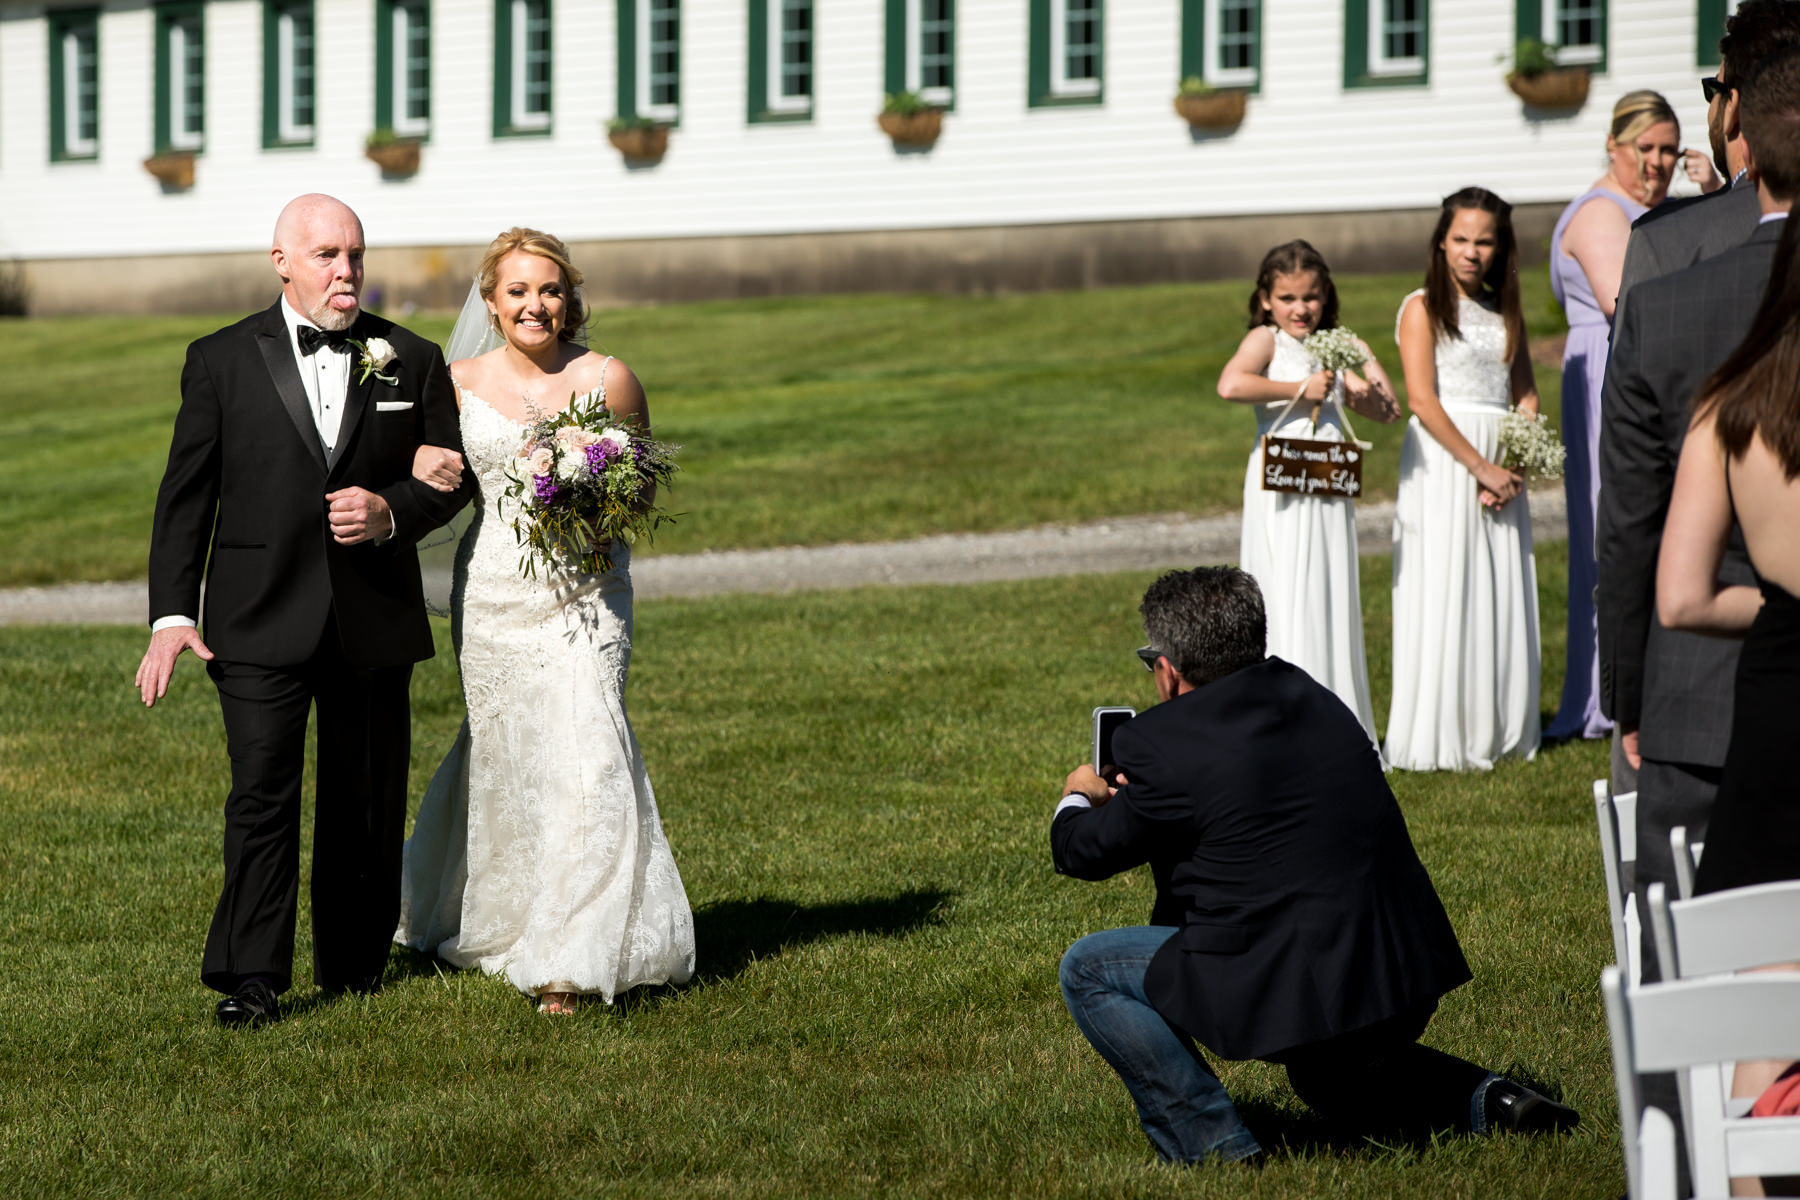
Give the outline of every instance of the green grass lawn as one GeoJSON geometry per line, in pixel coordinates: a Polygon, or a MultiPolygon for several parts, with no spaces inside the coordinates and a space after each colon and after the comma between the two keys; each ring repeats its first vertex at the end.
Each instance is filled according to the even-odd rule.
{"type": "MultiPolygon", "coordinates": [[[[1606,768],[1602,745],[1563,746],[1484,775],[1395,775],[1393,782],[1476,976],[1445,1000],[1427,1040],[1558,1092],[1584,1114],[1575,1136],[1392,1146],[1331,1144],[1270,1066],[1228,1063],[1222,1075],[1273,1156],[1263,1170],[1157,1166],[1120,1085],[1066,1016],[1054,979],[1059,953],[1084,932],[1143,920],[1152,898],[1146,872],[1092,886],[1053,874],[1046,830],[1063,774],[1084,756],[1091,705],[1150,702],[1135,610],[1147,573],[991,585],[648,602],[640,606],[629,704],[697,917],[700,975],[693,985],[549,1021],[500,979],[438,972],[428,960],[397,952],[379,997],[330,1003],[310,987],[304,922],[290,1020],[246,1036],[216,1029],[196,966],[219,875],[219,813],[228,775],[214,691],[190,661],[160,708],[145,714],[129,685],[144,639],[135,629],[0,629],[0,1062],[0,1174],[17,1194],[257,1196],[1104,1196],[1609,1197],[1624,1187],[1598,974],[1610,951],[1587,785],[1606,768]]],[[[443,626],[438,657],[415,674],[414,796],[453,736],[462,708],[443,626]]],[[[1363,562],[1370,668],[1379,714],[1387,707],[1390,634],[1386,561],[1363,562]]],[[[1560,686],[1564,578],[1557,555],[1542,561],[1545,712],[1560,686]]]]}
{"type": "MultiPolygon", "coordinates": [[[[659,533],[654,551],[878,540],[939,532],[987,530],[1151,512],[1207,513],[1237,507],[1255,426],[1249,413],[1216,397],[1217,375],[1242,338],[1247,282],[994,297],[865,295],[717,303],[601,312],[594,327],[594,344],[629,361],[646,385],[659,435],[684,444],[684,474],[665,502],[685,517],[659,533]]],[[[0,552],[0,586],[143,577],[154,495],[167,454],[185,345],[225,319],[96,317],[0,321],[0,523],[9,531],[0,552]]],[[[1344,322],[1365,336],[1399,383],[1392,324],[1399,300],[1420,281],[1410,275],[1340,279],[1344,322]]],[[[1363,423],[1357,427],[1378,446],[1369,460],[1369,495],[1392,495],[1401,427],[1363,423]]],[[[1542,270],[1526,276],[1526,307],[1534,338],[1558,332],[1542,270]]],[[[1538,369],[1547,411],[1557,418],[1558,372],[1538,369]]],[[[446,337],[448,317],[415,321],[427,337],[446,337]]]]}

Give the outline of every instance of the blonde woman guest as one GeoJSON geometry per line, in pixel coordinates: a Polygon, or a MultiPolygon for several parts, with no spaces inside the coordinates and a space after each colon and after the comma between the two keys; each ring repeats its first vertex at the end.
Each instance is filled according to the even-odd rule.
{"type": "Polygon", "coordinates": [[[1426,287],[1409,295],[1400,308],[1397,336],[1412,415],[1402,445],[1394,538],[1392,698],[1384,754],[1399,769],[1488,769],[1504,757],[1530,758],[1539,746],[1539,632],[1530,519],[1521,476],[1496,465],[1500,422],[1511,404],[1535,412],[1538,400],[1525,338],[1509,204],[1482,188],[1466,188],[1446,198],[1431,242],[1426,287]]]}
{"type": "Polygon", "coordinates": [[[1563,363],[1561,417],[1567,456],[1564,479],[1569,525],[1569,589],[1566,674],[1557,715],[1545,736],[1550,739],[1595,738],[1609,734],[1612,724],[1599,710],[1599,664],[1594,592],[1597,581],[1594,534],[1599,482],[1598,461],[1601,393],[1607,359],[1609,334],[1632,222],[1666,198],[1681,153],[1679,121],[1666,100],[1654,91],[1635,91],[1616,103],[1606,143],[1607,172],[1567,206],[1553,230],[1550,255],[1552,288],[1570,323],[1563,363]]]}
{"type": "MultiPolygon", "coordinates": [[[[467,460],[478,484],[475,518],[458,548],[450,603],[468,718],[427,790],[405,851],[401,919],[394,939],[458,965],[504,975],[546,1013],[568,1013],[582,994],[609,1000],[636,985],[685,982],[694,972],[693,919],[622,698],[631,649],[632,595],[627,548],[615,542],[612,569],[597,575],[552,572],[533,580],[520,576],[518,546],[502,501],[526,424],[584,397],[650,432],[645,392],[625,363],[584,348],[580,275],[560,240],[539,231],[515,227],[493,241],[482,260],[476,291],[451,339],[451,350],[498,341],[496,348],[451,363],[467,460]]],[[[419,451],[414,471],[429,484],[441,482],[432,447],[419,451]]]]}

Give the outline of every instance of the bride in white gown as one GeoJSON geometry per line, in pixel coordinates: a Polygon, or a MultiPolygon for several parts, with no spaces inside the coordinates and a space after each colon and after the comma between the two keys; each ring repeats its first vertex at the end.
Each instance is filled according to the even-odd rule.
{"type": "MultiPolygon", "coordinates": [[[[693,918],[622,701],[630,653],[632,598],[627,549],[615,544],[611,572],[523,579],[514,530],[499,508],[509,482],[504,467],[517,454],[526,421],[568,405],[573,395],[597,395],[615,415],[649,423],[642,389],[628,367],[578,345],[580,280],[561,241],[536,231],[514,228],[490,245],[477,283],[483,307],[466,309],[451,342],[452,354],[492,328],[502,340],[497,349],[453,363],[466,458],[480,485],[472,522],[457,549],[451,613],[467,713],[454,744],[428,787],[404,855],[401,919],[394,940],[461,966],[504,975],[548,1013],[570,1012],[577,995],[613,996],[638,985],[685,982],[694,972],[693,918]]],[[[420,453],[419,476],[440,486],[455,475],[432,462],[442,451],[420,453]]]]}

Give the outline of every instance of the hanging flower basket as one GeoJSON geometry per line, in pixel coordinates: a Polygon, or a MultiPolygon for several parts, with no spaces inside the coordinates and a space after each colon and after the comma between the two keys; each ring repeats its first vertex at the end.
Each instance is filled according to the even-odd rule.
{"type": "Polygon", "coordinates": [[[379,167],[384,176],[392,178],[403,178],[415,175],[419,171],[421,142],[417,139],[399,138],[391,140],[370,142],[365,148],[365,156],[379,167]]]}
{"type": "Polygon", "coordinates": [[[1544,110],[1559,111],[1580,109],[1588,98],[1591,76],[1589,68],[1581,66],[1558,67],[1528,75],[1515,72],[1507,76],[1508,87],[1530,107],[1544,110]]]}
{"type": "Polygon", "coordinates": [[[177,191],[187,190],[193,186],[195,179],[195,152],[186,150],[165,150],[143,161],[144,169],[154,177],[167,189],[177,191]]]}
{"type": "Polygon", "coordinates": [[[1212,131],[1230,131],[1238,127],[1245,117],[1247,108],[1247,92],[1241,89],[1221,89],[1202,93],[1184,92],[1177,95],[1174,101],[1175,110],[1191,127],[1212,131]]]}
{"type": "Polygon", "coordinates": [[[943,114],[941,109],[926,108],[915,112],[883,112],[878,117],[879,127],[892,141],[896,147],[913,148],[928,148],[941,136],[943,114]]]}
{"type": "Polygon", "coordinates": [[[665,124],[632,125],[609,129],[608,139],[628,163],[652,164],[659,163],[666,154],[669,138],[669,126],[665,124]]]}

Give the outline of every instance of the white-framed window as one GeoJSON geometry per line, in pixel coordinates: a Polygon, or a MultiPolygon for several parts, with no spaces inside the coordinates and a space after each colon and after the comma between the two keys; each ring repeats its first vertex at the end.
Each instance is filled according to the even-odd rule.
{"type": "Polygon", "coordinates": [[[652,120],[672,123],[678,120],[680,107],[681,33],[680,0],[624,0],[636,5],[636,43],[635,52],[636,114],[652,120]]]}
{"type": "Polygon", "coordinates": [[[1605,0],[1544,0],[1541,11],[1543,24],[1540,40],[1557,48],[1557,62],[1564,64],[1597,64],[1603,59],[1606,6],[1605,0]]]}
{"type": "Polygon", "coordinates": [[[1254,86],[1258,80],[1258,40],[1260,36],[1260,0],[1206,0],[1206,11],[1203,23],[1204,43],[1205,81],[1213,85],[1224,87],[1254,86]]]}
{"type": "Polygon", "coordinates": [[[1099,95],[1102,81],[1102,0],[1050,0],[1050,83],[1052,95],[1059,97],[1083,97],[1099,95]]]}
{"type": "Polygon", "coordinates": [[[815,16],[813,0],[768,0],[772,28],[767,39],[767,78],[768,82],[767,111],[774,114],[804,114],[811,111],[815,84],[815,16]]]}
{"type": "Polygon", "coordinates": [[[315,60],[314,15],[310,0],[278,5],[276,9],[276,68],[277,135],[280,142],[310,142],[314,137],[315,114],[315,60]]]}
{"type": "Polygon", "coordinates": [[[392,21],[391,44],[392,127],[397,135],[421,137],[429,132],[431,116],[431,44],[429,0],[394,0],[391,10],[392,21]]]}
{"type": "Polygon", "coordinates": [[[906,0],[905,28],[907,33],[905,77],[907,89],[918,94],[929,103],[947,107],[953,102],[955,78],[955,0],[906,0]]]}
{"type": "Polygon", "coordinates": [[[511,39],[511,124],[513,129],[532,131],[549,129],[551,122],[551,57],[552,45],[549,0],[510,0],[511,39]]]}
{"type": "Polygon", "coordinates": [[[1425,0],[1369,0],[1368,73],[1373,76],[1406,76],[1422,74],[1425,70],[1426,46],[1425,0]]]}
{"type": "Polygon", "coordinates": [[[58,52],[61,60],[62,101],[64,117],[63,156],[72,158],[95,157],[98,151],[98,52],[97,21],[91,19],[71,22],[61,29],[58,52]]]}
{"type": "Polygon", "coordinates": [[[202,147],[204,140],[204,43],[203,22],[199,11],[170,16],[166,28],[168,43],[168,94],[165,99],[168,115],[168,146],[173,149],[196,150],[202,147]]]}

